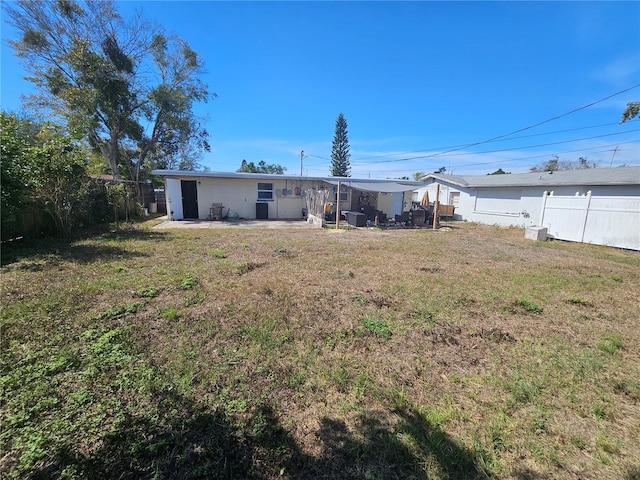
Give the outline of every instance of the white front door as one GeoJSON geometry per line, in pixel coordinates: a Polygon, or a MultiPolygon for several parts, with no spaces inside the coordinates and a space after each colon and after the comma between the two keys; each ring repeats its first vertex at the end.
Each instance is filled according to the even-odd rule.
{"type": "Polygon", "coordinates": [[[166,178],[166,190],[167,212],[170,220],[181,220],[184,218],[183,213],[181,179],[166,178]]]}

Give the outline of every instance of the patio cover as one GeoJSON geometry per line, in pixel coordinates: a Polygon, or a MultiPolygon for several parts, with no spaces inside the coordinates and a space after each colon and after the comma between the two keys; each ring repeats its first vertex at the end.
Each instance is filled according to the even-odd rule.
{"type": "Polygon", "coordinates": [[[416,185],[409,185],[398,182],[391,181],[385,182],[342,181],[332,180],[325,180],[328,184],[337,185],[339,182],[343,186],[363,191],[367,191],[389,193],[394,193],[412,191],[418,188],[416,185]]]}

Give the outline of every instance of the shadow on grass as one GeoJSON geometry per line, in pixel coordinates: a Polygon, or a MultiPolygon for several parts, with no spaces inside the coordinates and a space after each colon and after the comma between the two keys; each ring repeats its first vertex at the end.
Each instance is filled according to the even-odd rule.
{"type": "Polygon", "coordinates": [[[179,395],[165,394],[153,412],[143,416],[129,417],[114,431],[102,439],[102,446],[90,456],[79,455],[70,445],[62,448],[53,455],[50,465],[30,473],[30,479],[58,478],[64,472],[65,478],[120,479],[178,479],[196,478],[219,479],[337,479],[386,478],[419,479],[435,478],[464,479],[489,478],[480,472],[473,455],[418,413],[409,410],[395,412],[400,422],[392,428],[374,414],[362,416],[359,427],[353,432],[342,421],[324,418],[316,435],[323,452],[315,457],[303,452],[297,442],[282,426],[270,405],[260,406],[245,422],[238,422],[219,412],[195,405],[179,395]]]}
{"type": "Polygon", "coordinates": [[[144,416],[130,416],[114,431],[101,439],[102,446],[90,456],[79,454],[72,445],[66,445],[53,454],[48,465],[29,474],[29,478],[36,479],[58,478],[64,474],[66,478],[117,479],[190,479],[194,478],[213,479],[258,479],[277,478],[290,468],[295,468],[300,455],[295,443],[279,424],[272,410],[268,407],[259,408],[248,423],[243,425],[232,422],[222,413],[194,405],[179,395],[165,394],[154,412],[144,416]]]}
{"type": "Polygon", "coordinates": [[[168,232],[150,231],[126,227],[114,230],[102,229],[93,229],[83,234],[68,238],[55,238],[51,237],[34,240],[20,240],[9,242],[2,245],[0,262],[3,267],[21,261],[25,262],[24,268],[36,270],[44,268],[47,263],[54,263],[58,261],[72,261],[82,263],[91,263],[99,259],[132,258],[146,255],[117,245],[117,242],[129,240],[156,241],[169,240],[168,232]],[[86,240],[95,240],[94,244],[89,245],[77,243],[86,240]],[[114,244],[104,244],[105,240],[116,243],[114,244]]]}
{"type": "Polygon", "coordinates": [[[342,421],[324,418],[318,435],[324,447],[323,457],[314,462],[319,477],[326,478],[326,473],[330,472],[329,478],[403,478],[424,479],[429,478],[474,479],[487,478],[478,466],[472,453],[455,441],[439,427],[432,424],[422,415],[411,409],[395,410],[398,422],[393,426],[387,424],[376,413],[367,413],[361,417],[357,431],[352,433],[342,421]]]}

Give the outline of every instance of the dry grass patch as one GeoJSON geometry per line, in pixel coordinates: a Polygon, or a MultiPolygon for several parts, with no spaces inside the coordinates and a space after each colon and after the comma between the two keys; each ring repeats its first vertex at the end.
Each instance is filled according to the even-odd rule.
{"type": "Polygon", "coordinates": [[[2,420],[0,470],[5,477],[98,478],[429,478],[636,478],[640,455],[640,336],[637,330],[640,258],[636,252],[560,242],[535,243],[524,239],[521,230],[463,224],[444,231],[418,230],[174,230],[169,233],[141,228],[126,228],[70,242],[3,248],[1,327],[2,420]]]}

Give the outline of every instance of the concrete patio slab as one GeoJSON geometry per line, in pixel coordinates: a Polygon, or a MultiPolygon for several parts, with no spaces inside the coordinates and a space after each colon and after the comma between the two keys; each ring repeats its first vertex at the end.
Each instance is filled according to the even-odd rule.
{"type": "Polygon", "coordinates": [[[156,229],[217,229],[232,228],[267,229],[275,229],[304,228],[308,229],[315,228],[304,219],[287,220],[242,220],[232,221],[224,220],[220,221],[198,220],[179,220],[171,221],[166,217],[161,217],[162,222],[151,228],[156,229]]]}

